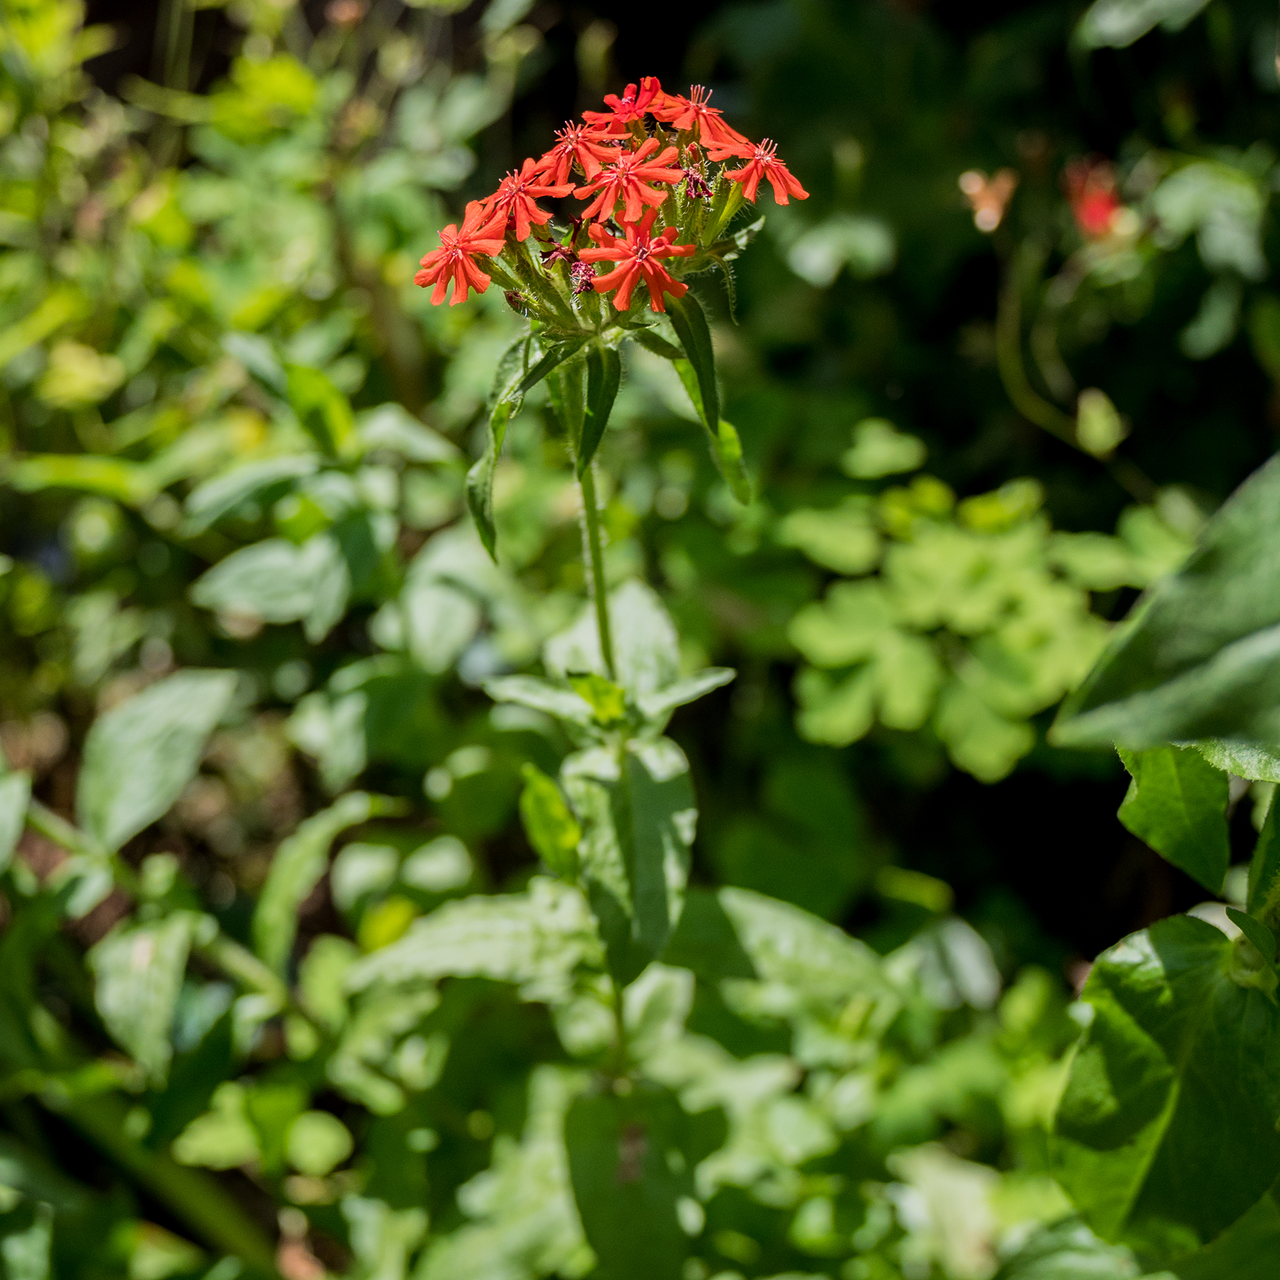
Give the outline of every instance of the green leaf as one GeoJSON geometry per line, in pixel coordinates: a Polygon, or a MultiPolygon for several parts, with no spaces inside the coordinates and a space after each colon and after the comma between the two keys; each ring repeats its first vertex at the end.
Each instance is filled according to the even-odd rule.
{"type": "Polygon", "coordinates": [[[738,501],[745,505],[752,501],[751,483],[746,470],[741,442],[736,430],[728,421],[721,419],[714,435],[714,457],[718,469],[738,501]]]}
{"type": "Polygon", "coordinates": [[[649,327],[639,326],[633,329],[628,330],[629,335],[651,352],[674,363],[685,359],[680,348],[668,342],[659,334],[649,327]]]}
{"type": "Polygon", "coordinates": [[[1184,745],[1194,746],[1214,768],[1247,780],[1273,782],[1280,782],[1280,752],[1273,744],[1268,746],[1252,743],[1235,742],[1219,738],[1211,738],[1184,745]]]}
{"type": "Polygon", "coordinates": [[[707,668],[693,676],[666,686],[659,691],[642,695],[637,702],[643,714],[652,721],[661,720],[677,707],[694,702],[712,691],[729,683],[736,677],[736,671],[728,668],[707,668]]]}
{"type": "Polygon", "coordinates": [[[260,957],[277,972],[284,972],[296,936],[298,908],[319,882],[328,866],[329,848],[338,834],[375,816],[395,812],[398,806],[395,801],[361,792],[354,792],[344,796],[331,806],[307,819],[277,849],[254,914],[252,929],[254,947],[260,957]]]}
{"type": "Polygon", "coordinates": [[[13,487],[24,492],[36,492],[50,488],[67,488],[109,497],[131,506],[138,506],[155,495],[157,487],[149,469],[143,465],[122,459],[78,454],[50,454],[29,456],[14,463],[7,470],[6,477],[13,487]]]}
{"type": "Polygon", "coordinates": [[[171,1031],[197,917],[192,912],[178,911],[161,920],[139,925],[119,924],[89,951],[88,960],[95,977],[95,1006],[113,1037],[144,1068],[152,1084],[164,1083],[172,1055],[171,1031]]]}
{"type": "Polygon", "coordinates": [[[994,1280],[1136,1280],[1140,1275],[1140,1269],[1130,1250],[1120,1246],[1109,1245],[1100,1240],[1079,1220],[1071,1219],[1036,1231],[999,1270],[994,1280]]]}
{"type": "Polygon", "coordinates": [[[206,742],[224,712],[236,685],[236,676],[228,671],[182,671],[153,685],[96,719],[87,736],[77,788],[76,807],[80,828],[105,851],[114,851],[166,812],[195,774],[206,742]]]}
{"type": "Polygon", "coordinates": [[[483,686],[487,694],[496,701],[519,704],[544,712],[554,717],[584,726],[592,722],[592,708],[577,692],[536,677],[526,676],[504,676],[487,680],[483,686]]]}
{"type": "Polygon", "coordinates": [[[678,746],[666,738],[627,744],[620,760],[617,753],[602,747],[570,757],[562,768],[562,780],[586,833],[580,848],[584,883],[605,944],[610,970],[621,985],[630,984],[661,951],[680,916],[697,813],[686,761],[678,746]]]}
{"type": "Polygon", "coordinates": [[[1181,29],[1204,7],[1208,0],[1096,0],[1078,24],[1077,39],[1086,47],[1126,47],[1158,25],[1174,31],[1181,29]]]}
{"type": "Polygon", "coordinates": [[[581,829],[555,781],[527,762],[523,767],[524,785],[519,804],[522,821],[531,844],[553,874],[571,883],[576,880],[579,869],[578,845],[582,837],[581,829]]]}
{"type": "Polygon", "coordinates": [[[863,574],[874,567],[880,557],[881,537],[875,523],[872,503],[867,497],[859,495],[830,510],[802,509],[790,513],[779,522],[776,535],[778,542],[798,549],[817,564],[847,575],[863,574]]]}
{"type": "Polygon", "coordinates": [[[281,538],[266,539],[239,549],[216,564],[191,586],[191,600],[200,607],[278,624],[302,620],[308,641],[319,644],[345,613],[352,587],[351,574],[337,538],[328,532],[317,533],[300,546],[281,538]]]}
{"type": "Polygon", "coordinates": [[[467,500],[482,543],[496,563],[496,528],[493,509],[493,486],[494,474],[510,417],[519,409],[519,403],[504,398],[494,406],[490,415],[485,453],[468,471],[465,484],[467,500]]]}
{"type": "Polygon", "coordinates": [[[694,376],[694,387],[682,376],[707,429],[716,437],[720,419],[720,411],[713,349],[710,331],[705,314],[691,290],[679,298],[670,298],[667,305],[672,324],[683,347],[694,376]]]}
{"type": "Polygon", "coordinates": [[[1169,1272],[1150,1280],[1163,1280],[1170,1273],[1179,1280],[1255,1280],[1273,1280],[1276,1259],[1280,1254],[1280,1211],[1273,1186],[1248,1212],[1204,1249],[1169,1260],[1169,1272]]]}
{"type": "Polygon", "coordinates": [[[1113,741],[1136,751],[1167,742],[1220,738],[1266,745],[1280,741],[1280,575],[1276,571],[1273,550],[1280,537],[1280,458],[1273,459],[1249,477],[1206,525],[1196,550],[1178,573],[1156,584],[1137,606],[1083,686],[1064,704],[1050,737],[1061,746],[1101,746],[1113,741]]]}
{"type": "Polygon", "coordinates": [[[547,376],[547,387],[551,406],[559,425],[571,447],[571,454],[580,453],[586,407],[583,381],[584,361],[561,365],[547,376]]]}
{"type": "Polygon", "coordinates": [[[37,1204],[31,1207],[25,1224],[14,1229],[7,1223],[0,1230],[0,1259],[3,1263],[6,1280],[51,1280],[53,1273],[51,1260],[54,1214],[53,1208],[47,1204],[37,1204]]]}
{"type": "Polygon", "coordinates": [[[1126,828],[1214,894],[1219,893],[1231,858],[1226,814],[1228,777],[1192,750],[1169,746],[1138,752],[1119,751],[1121,758],[1133,779],[1117,815],[1126,828]]]}
{"type": "Polygon", "coordinates": [[[1255,847],[1250,866],[1248,879],[1247,906],[1249,912],[1270,926],[1280,926],[1280,809],[1273,797],[1255,847]]]}
{"type": "Polygon", "coordinates": [[[843,454],[842,467],[848,475],[861,479],[874,479],[916,470],[923,465],[926,457],[925,445],[916,437],[899,431],[891,422],[877,417],[861,420],[853,429],[853,446],[843,454]]]}
{"type": "Polygon", "coordinates": [[[203,532],[224,515],[233,510],[243,502],[265,491],[314,473],[321,463],[314,454],[292,454],[241,464],[198,485],[189,495],[185,504],[186,519],[184,533],[193,536],[203,532]]]}
{"type": "Polygon", "coordinates": [[[621,360],[617,349],[602,343],[595,343],[589,348],[586,355],[587,381],[585,408],[581,438],[577,459],[577,473],[580,478],[590,465],[602,439],[619,388],[621,376],[621,360]]]}
{"type": "Polygon", "coordinates": [[[285,1140],[285,1152],[288,1163],[299,1172],[313,1176],[325,1176],[349,1158],[355,1146],[350,1131],[334,1116],[324,1111],[305,1111],[294,1119],[287,1132],[285,1140]]]}
{"type": "Polygon", "coordinates": [[[692,1172],[683,1153],[682,1131],[687,1122],[674,1096],[648,1085],[624,1095],[602,1092],[576,1098],[565,1119],[565,1137],[574,1196],[586,1236],[598,1258],[598,1280],[653,1280],[681,1275],[689,1242],[678,1217],[678,1199],[692,1194],[692,1172]]]}
{"type": "Polygon", "coordinates": [[[582,674],[569,674],[567,678],[572,689],[591,706],[596,722],[606,727],[625,721],[627,715],[626,696],[624,690],[604,677],[593,672],[582,674]]]}
{"type": "Polygon", "coordinates": [[[422,463],[450,463],[460,458],[458,448],[394,401],[356,414],[356,429],[360,444],[366,451],[389,450],[411,462],[422,463]]]}
{"type": "Polygon", "coordinates": [[[295,364],[286,365],[288,398],[302,426],[326,454],[337,459],[351,456],[357,445],[354,416],[349,401],[320,370],[295,364]]]}
{"type": "Polygon", "coordinates": [[[1238,927],[1246,938],[1252,943],[1268,966],[1274,969],[1276,958],[1276,938],[1269,928],[1250,915],[1228,906],[1225,910],[1228,919],[1238,927]]]}
{"type": "Polygon", "coordinates": [[[1213,925],[1180,915],[1130,937],[1097,958],[1081,997],[1093,1007],[1093,1019],[1074,1058],[1056,1120],[1055,1176],[1077,1205],[1089,1226],[1104,1238],[1175,1242],[1180,1253],[1209,1242],[1257,1203],[1280,1172],[1280,1138],[1274,1121],[1280,1112],[1280,1011],[1259,989],[1237,985],[1229,976],[1233,944],[1213,925]]]}
{"type": "Polygon", "coordinates": [[[30,776],[23,772],[0,773],[0,873],[8,866],[23,829],[30,796],[30,776]]]}
{"type": "Polygon", "coordinates": [[[519,984],[529,999],[565,999],[578,966],[598,967],[600,960],[599,940],[582,892],[544,877],[534,877],[527,894],[479,895],[449,902],[413,924],[400,939],[362,959],[348,974],[348,989],[359,991],[381,981],[390,984],[418,984],[447,976],[477,976],[519,984]]]}

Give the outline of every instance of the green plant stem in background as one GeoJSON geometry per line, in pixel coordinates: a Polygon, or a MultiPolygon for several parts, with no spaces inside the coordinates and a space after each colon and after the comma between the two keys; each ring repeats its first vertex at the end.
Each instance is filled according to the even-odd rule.
{"type": "Polygon", "coordinates": [[[630,1056],[625,1017],[623,989],[615,978],[610,978],[611,1003],[614,1025],[614,1051],[613,1074],[619,1080],[624,1079],[628,1076],[630,1068],[630,1056]]]}
{"type": "Polygon", "coordinates": [[[580,480],[583,514],[584,555],[589,566],[589,587],[593,600],[601,651],[606,673],[611,680],[616,679],[616,673],[608,607],[602,552],[599,514],[594,482],[594,467],[588,466],[580,480]]]}

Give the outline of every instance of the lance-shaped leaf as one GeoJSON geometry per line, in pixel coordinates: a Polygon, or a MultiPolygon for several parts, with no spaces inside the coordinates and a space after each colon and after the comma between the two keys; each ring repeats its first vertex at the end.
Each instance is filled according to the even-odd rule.
{"type": "Polygon", "coordinates": [[[519,802],[521,818],[531,844],[554,875],[571,882],[576,879],[579,868],[578,846],[581,839],[581,829],[555,781],[533,765],[526,763],[523,769],[525,783],[519,802]]]}
{"type": "Polygon", "coordinates": [[[163,1083],[172,1057],[171,1030],[195,925],[200,918],[192,912],[178,911],[160,920],[139,925],[119,924],[91,949],[88,959],[95,977],[95,1006],[113,1037],[146,1071],[152,1083],[163,1083]]]}
{"type": "Polygon", "coordinates": [[[339,833],[372,817],[396,811],[399,806],[393,799],[354,792],[344,796],[331,806],[307,819],[277,849],[253,918],[252,933],[256,952],[269,966],[279,972],[285,968],[296,935],[298,909],[319,882],[328,866],[329,847],[339,833]]]}
{"type": "Polygon", "coordinates": [[[1215,737],[1266,745],[1280,742],[1280,554],[1280,458],[1273,459],[1248,478],[1207,524],[1196,551],[1179,572],[1150,589],[1082,687],[1063,706],[1051,738],[1062,746],[1100,746],[1112,741],[1132,749],[1215,737]]]}
{"type": "Polygon", "coordinates": [[[667,304],[672,323],[693,371],[698,393],[695,404],[708,430],[715,436],[720,420],[720,412],[713,346],[709,327],[704,311],[692,292],[686,292],[681,298],[671,297],[667,304]]]}
{"type": "Polygon", "coordinates": [[[1120,751],[1120,755],[1133,780],[1117,814],[1126,828],[1214,894],[1220,891],[1231,858],[1226,815],[1228,777],[1192,749],[1167,746],[1139,752],[1120,751]]]}
{"type": "Polygon", "coordinates": [[[81,829],[105,851],[114,851],[168,810],[196,772],[206,741],[221,717],[234,691],[237,677],[229,671],[182,671],[153,685],[98,718],[87,736],[77,788],[76,807],[81,829]]]}
{"type": "Polygon", "coordinates": [[[628,744],[622,754],[601,747],[567,759],[561,777],[586,832],[581,846],[582,874],[606,950],[610,969],[619,985],[629,985],[662,950],[681,912],[697,813],[686,761],[678,746],[666,738],[628,744]]]}
{"type": "Polygon", "coordinates": [[[585,339],[575,339],[549,348],[530,368],[527,363],[535,349],[531,341],[523,340],[519,348],[524,354],[524,372],[517,378],[513,377],[508,366],[511,350],[499,366],[485,452],[469,470],[466,479],[467,500],[481,540],[489,554],[496,560],[496,527],[493,510],[493,480],[509,421],[520,410],[524,394],[580,349],[585,339]]]}
{"type": "Polygon", "coordinates": [[[1270,926],[1280,925],[1280,808],[1273,798],[1255,846],[1248,877],[1247,906],[1250,913],[1270,926]]]}
{"type": "Polygon", "coordinates": [[[30,776],[23,772],[0,773],[0,872],[8,866],[23,828],[30,795],[30,776]]]}
{"type": "Polygon", "coordinates": [[[577,473],[580,478],[590,465],[602,439],[620,385],[621,361],[617,349],[598,342],[588,349],[586,357],[587,379],[585,406],[580,446],[577,459],[577,473]]]}
{"type": "Polygon", "coordinates": [[[678,1200],[693,1193],[692,1170],[683,1150],[687,1121],[674,1096],[665,1091],[643,1086],[624,1096],[602,1092],[576,1098],[566,1115],[565,1134],[573,1192],[586,1236],[598,1258],[598,1280],[650,1280],[681,1275],[689,1241],[679,1219],[678,1200]]]}
{"type": "Polygon", "coordinates": [[[1093,1019],[1074,1058],[1056,1119],[1055,1174],[1093,1230],[1106,1239],[1177,1241],[1183,1250],[1207,1244],[1253,1207],[1280,1173],[1280,1137],[1275,1128],[1280,1109],[1280,1009],[1263,991],[1231,980],[1232,941],[1211,925],[1192,917],[1178,915],[1130,937],[1097,958],[1081,997],[1093,1007],[1093,1019]]]}

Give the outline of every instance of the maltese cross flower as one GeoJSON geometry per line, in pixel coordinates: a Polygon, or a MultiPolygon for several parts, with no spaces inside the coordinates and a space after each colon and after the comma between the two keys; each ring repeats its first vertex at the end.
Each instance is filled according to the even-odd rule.
{"type": "Polygon", "coordinates": [[[538,163],[531,158],[525,160],[520,172],[512,171],[502,180],[497,191],[487,200],[491,216],[505,224],[509,218],[514,220],[516,239],[523,242],[530,234],[531,224],[544,225],[552,217],[549,212],[540,208],[535,201],[537,197],[561,197],[569,195],[573,190],[573,183],[557,184],[545,182],[538,172],[538,163]]]}
{"type": "Polygon", "coordinates": [[[727,179],[743,182],[743,195],[748,201],[755,202],[758,187],[762,179],[767,178],[773,189],[776,202],[781,205],[789,204],[789,195],[801,199],[809,198],[807,192],[776,156],[776,144],[769,139],[757,145],[746,142],[729,146],[712,143],[707,144],[708,153],[715,162],[723,161],[732,157],[747,161],[740,169],[724,169],[723,176],[727,179]]]}
{"type": "Polygon", "coordinates": [[[415,283],[420,286],[435,285],[431,299],[433,304],[442,303],[451,280],[454,288],[449,305],[457,305],[467,299],[469,287],[479,293],[484,293],[490,283],[490,276],[481,270],[471,258],[477,254],[494,257],[501,253],[504,243],[502,223],[478,201],[467,204],[461,229],[455,224],[448,225],[440,231],[441,247],[426,254],[421,260],[421,268],[415,276],[415,283]]]}
{"type": "Polygon", "coordinates": [[[568,182],[575,161],[589,181],[600,171],[602,162],[614,159],[617,153],[614,149],[593,139],[591,127],[583,124],[566,123],[564,127],[556,133],[557,143],[536,162],[535,171],[546,175],[549,182],[559,185],[568,182]]]}
{"type": "Polygon", "coordinates": [[[643,205],[657,206],[663,203],[669,192],[647,184],[652,183],[678,184],[685,176],[681,168],[672,166],[678,163],[678,148],[671,146],[654,156],[659,144],[656,139],[646,139],[635,152],[622,152],[614,163],[602,169],[590,183],[577,189],[575,193],[579,199],[595,193],[595,199],[583,212],[583,217],[600,222],[611,216],[618,201],[624,201],[623,220],[636,222],[640,219],[643,205]]]}
{"type": "Polygon", "coordinates": [[[699,85],[691,87],[688,98],[678,95],[667,95],[667,106],[657,112],[659,118],[680,131],[697,130],[704,143],[732,147],[750,146],[748,140],[723,121],[721,110],[709,106],[710,91],[699,85]]]}
{"type": "Polygon", "coordinates": [[[591,281],[597,292],[603,293],[616,288],[614,307],[622,312],[629,309],[633,287],[642,280],[648,286],[653,312],[665,312],[664,294],[679,298],[686,294],[688,286],[675,280],[657,259],[664,257],[692,255],[696,250],[696,245],[671,243],[678,233],[676,228],[668,227],[656,237],[650,234],[658,210],[649,209],[640,223],[624,222],[625,239],[617,239],[598,225],[593,225],[589,232],[600,248],[583,248],[578,256],[585,262],[610,261],[620,263],[615,269],[591,281]]]}
{"type": "Polygon", "coordinates": [[[605,95],[604,102],[612,109],[607,112],[583,111],[583,117],[597,132],[597,136],[621,137],[628,132],[627,125],[632,122],[642,122],[646,113],[654,113],[666,105],[669,97],[662,90],[659,80],[655,77],[643,77],[638,90],[636,84],[629,84],[621,98],[613,94],[605,95]]]}

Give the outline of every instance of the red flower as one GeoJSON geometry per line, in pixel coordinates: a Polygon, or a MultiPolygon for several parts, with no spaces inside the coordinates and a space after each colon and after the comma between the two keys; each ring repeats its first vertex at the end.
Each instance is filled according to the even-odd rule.
{"type": "Polygon", "coordinates": [[[1098,157],[1070,161],[1064,172],[1063,180],[1074,217],[1081,232],[1092,240],[1105,237],[1115,229],[1116,216],[1124,207],[1117,195],[1114,169],[1110,162],[1098,157]]]}
{"type": "Polygon", "coordinates": [[[614,159],[616,150],[592,140],[591,126],[567,123],[556,134],[557,144],[543,155],[535,164],[535,172],[546,174],[550,183],[563,184],[568,181],[575,160],[589,181],[599,172],[602,161],[614,159]]]}
{"type": "Polygon", "coordinates": [[[590,226],[589,233],[601,248],[583,248],[578,256],[585,262],[612,261],[621,265],[591,282],[596,291],[602,293],[617,288],[614,303],[616,309],[623,311],[629,309],[633,288],[642,279],[648,285],[653,312],[664,312],[664,293],[680,298],[689,286],[675,280],[656,259],[671,256],[688,256],[696,251],[696,245],[674,245],[677,228],[669,227],[655,237],[650,234],[658,210],[650,208],[640,223],[624,222],[625,240],[614,237],[598,225],[590,226]]]}
{"type": "Polygon", "coordinates": [[[517,241],[524,241],[531,233],[531,224],[544,225],[550,218],[550,213],[540,208],[535,202],[536,197],[564,197],[572,192],[573,184],[548,184],[539,178],[537,162],[530,158],[525,160],[520,172],[512,171],[502,180],[496,193],[485,202],[493,217],[501,219],[504,224],[510,219],[514,220],[517,241]]]}
{"type": "Polygon", "coordinates": [[[747,142],[743,145],[728,146],[712,143],[706,145],[712,160],[719,162],[733,157],[746,160],[747,164],[736,170],[725,169],[722,174],[726,179],[743,182],[743,194],[748,201],[755,201],[758,187],[762,179],[767,178],[771,185],[778,204],[785,205],[789,203],[789,195],[803,200],[809,196],[797,179],[789,172],[784,163],[776,158],[776,144],[767,138],[757,145],[747,142]]]}
{"type": "Polygon", "coordinates": [[[606,167],[587,185],[578,188],[575,193],[579,199],[595,193],[595,198],[583,213],[582,217],[603,221],[611,215],[617,202],[621,200],[625,202],[623,217],[626,221],[637,222],[642,214],[642,205],[659,206],[666,198],[668,193],[646,184],[653,182],[676,184],[685,176],[680,168],[671,166],[678,158],[677,148],[671,146],[649,160],[660,144],[656,139],[646,139],[635,152],[621,152],[615,163],[606,167]]]}
{"type": "Polygon", "coordinates": [[[669,101],[656,77],[643,77],[638,90],[634,83],[627,86],[624,95],[620,98],[614,94],[605,95],[604,102],[612,109],[607,112],[583,111],[583,117],[589,123],[598,136],[621,137],[628,132],[627,125],[634,121],[643,122],[644,115],[661,109],[669,101]]]}
{"type": "Polygon", "coordinates": [[[442,302],[451,280],[454,288],[449,305],[457,305],[467,299],[469,287],[482,294],[490,284],[490,276],[479,269],[470,255],[479,254],[495,258],[502,250],[504,243],[502,224],[479,201],[467,203],[461,230],[455,223],[443,228],[440,233],[441,247],[430,252],[421,259],[421,268],[415,276],[415,283],[420,286],[434,284],[431,302],[437,305],[442,302]]]}
{"type": "Polygon", "coordinates": [[[701,86],[691,86],[689,98],[679,95],[667,95],[667,106],[656,113],[662,121],[672,124],[678,130],[698,130],[699,138],[705,143],[712,143],[725,146],[750,146],[748,140],[724,122],[721,110],[709,107],[710,91],[701,86]]]}

